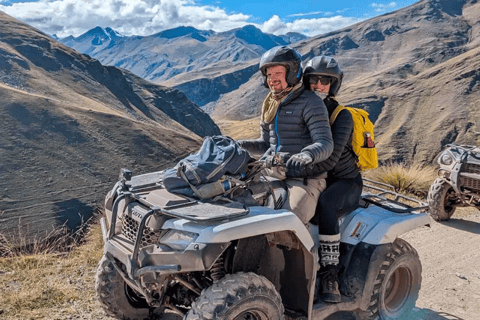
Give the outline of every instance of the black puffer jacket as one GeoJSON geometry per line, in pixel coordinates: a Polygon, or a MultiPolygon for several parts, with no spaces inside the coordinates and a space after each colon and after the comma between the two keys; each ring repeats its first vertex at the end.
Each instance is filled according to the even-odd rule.
{"type": "Polygon", "coordinates": [[[333,149],[333,141],[329,124],[328,112],[322,100],[317,95],[310,91],[305,91],[303,87],[291,94],[280,104],[273,123],[261,123],[261,135],[259,139],[255,140],[243,140],[239,141],[240,145],[254,155],[261,155],[268,151],[270,153],[286,152],[292,155],[301,152],[309,152],[314,159],[313,166],[309,166],[305,175],[307,177],[313,177],[317,176],[324,171],[317,164],[322,161],[326,160],[330,155],[333,149]]]}
{"type": "MultiPolygon", "coordinates": [[[[353,120],[351,114],[348,110],[342,110],[337,116],[337,117],[331,128],[334,142],[334,150],[328,159],[318,164],[318,166],[322,172],[328,171],[328,178],[340,179],[344,178],[345,179],[354,178],[360,173],[354,157],[352,147],[353,120]]],[[[329,97],[323,99],[327,107],[329,115],[330,116],[339,104],[333,99],[329,97]]]]}

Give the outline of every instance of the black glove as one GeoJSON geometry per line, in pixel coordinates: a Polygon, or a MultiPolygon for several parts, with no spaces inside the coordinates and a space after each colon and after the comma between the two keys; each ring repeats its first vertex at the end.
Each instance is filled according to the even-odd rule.
{"type": "Polygon", "coordinates": [[[298,177],[305,176],[305,169],[307,165],[313,162],[313,158],[310,153],[306,152],[302,152],[292,155],[290,158],[287,162],[286,165],[287,172],[287,176],[292,177],[298,177]]]}

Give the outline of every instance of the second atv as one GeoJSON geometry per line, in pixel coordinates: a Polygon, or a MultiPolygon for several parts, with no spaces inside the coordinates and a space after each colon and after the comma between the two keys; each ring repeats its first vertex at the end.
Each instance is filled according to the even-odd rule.
{"type": "Polygon", "coordinates": [[[439,176],[431,186],[428,195],[428,203],[430,207],[430,213],[433,218],[438,221],[442,221],[449,220],[454,213],[457,207],[466,207],[471,206],[480,209],[480,148],[475,146],[459,145],[447,145],[445,150],[439,156],[437,161],[440,167],[438,172],[439,176]]]}

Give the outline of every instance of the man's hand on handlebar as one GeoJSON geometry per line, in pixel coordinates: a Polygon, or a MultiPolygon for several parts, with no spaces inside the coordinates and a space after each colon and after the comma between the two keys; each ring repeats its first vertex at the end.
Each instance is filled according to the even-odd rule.
{"type": "Polygon", "coordinates": [[[287,174],[287,176],[293,177],[297,177],[304,176],[306,166],[311,163],[313,162],[313,157],[307,152],[302,152],[293,155],[290,157],[286,164],[287,174]]]}
{"type": "MultiPolygon", "coordinates": [[[[305,176],[305,168],[313,162],[313,158],[309,152],[303,152],[292,155],[288,153],[281,152],[274,154],[265,154],[257,163],[261,164],[262,167],[266,169],[271,169],[275,168],[275,171],[277,171],[283,175],[290,177],[301,177],[305,176]]],[[[270,174],[272,173],[270,170],[270,174]]]]}
{"type": "Polygon", "coordinates": [[[281,152],[274,154],[265,155],[259,160],[263,162],[264,162],[264,167],[267,168],[280,167],[284,167],[285,169],[285,165],[289,158],[290,158],[290,154],[288,153],[281,152]]]}

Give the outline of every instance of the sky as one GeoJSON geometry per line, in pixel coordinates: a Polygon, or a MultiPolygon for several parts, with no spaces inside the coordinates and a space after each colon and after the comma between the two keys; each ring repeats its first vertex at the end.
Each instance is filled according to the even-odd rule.
{"type": "Polygon", "coordinates": [[[110,27],[124,35],[149,35],[180,26],[192,26],[201,30],[212,30],[220,32],[253,24],[264,32],[279,35],[289,32],[299,32],[309,36],[313,36],[340,29],[366,19],[403,8],[419,0],[369,0],[365,1],[353,0],[288,0],[266,1],[244,0],[0,0],[0,10],[49,34],[64,37],[71,35],[78,36],[97,26],[110,27]]]}

